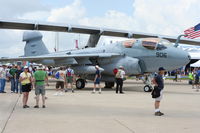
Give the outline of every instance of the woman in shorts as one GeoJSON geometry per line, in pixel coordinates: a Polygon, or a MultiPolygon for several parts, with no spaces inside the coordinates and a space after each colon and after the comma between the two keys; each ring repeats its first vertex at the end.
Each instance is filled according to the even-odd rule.
{"type": "Polygon", "coordinates": [[[23,99],[23,108],[29,108],[29,106],[27,104],[28,99],[29,95],[30,90],[31,92],[32,86],[32,77],[30,73],[28,71],[28,66],[26,66],[25,65],[24,70],[20,75],[20,79],[19,79],[21,83],[22,87],[23,99]]]}

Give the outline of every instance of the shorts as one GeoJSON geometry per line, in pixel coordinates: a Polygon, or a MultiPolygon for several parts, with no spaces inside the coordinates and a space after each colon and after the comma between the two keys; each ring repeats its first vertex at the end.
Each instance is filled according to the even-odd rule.
{"type": "Polygon", "coordinates": [[[30,92],[31,91],[31,87],[32,87],[31,83],[29,84],[22,85],[22,92],[30,92]]]}
{"type": "Polygon", "coordinates": [[[60,86],[62,90],[63,88],[64,90],[64,81],[57,81],[56,84],[56,88],[57,90],[60,86]]]}
{"type": "Polygon", "coordinates": [[[160,96],[157,98],[155,98],[155,101],[161,101],[163,97],[163,90],[160,91],[160,96]]]}
{"type": "Polygon", "coordinates": [[[73,83],[73,77],[71,75],[70,77],[66,77],[66,82],[69,83],[73,83]]]}
{"type": "Polygon", "coordinates": [[[45,86],[43,85],[36,85],[35,91],[35,95],[41,95],[39,94],[44,95],[45,95],[45,86]]]}
{"type": "Polygon", "coordinates": [[[199,79],[195,79],[195,84],[199,84],[199,79]]]}
{"type": "Polygon", "coordinates": [[[100,84],[100,80],[102,80],[100,78],[96,78],[95,82],[93,83],[96,84],[100,84]]]}

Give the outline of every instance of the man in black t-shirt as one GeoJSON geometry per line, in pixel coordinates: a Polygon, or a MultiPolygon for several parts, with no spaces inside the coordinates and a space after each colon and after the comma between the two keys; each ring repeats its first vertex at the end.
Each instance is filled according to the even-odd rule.
{"type": "Polygon", "coordinates": [[[165,114],[161,112],[159,108],[160,107],[160,103],[162,99],[163,95],[164,83],[163,76],[165,72],[165,69],[162,67],[160,67],[159,70],[158,75],[156,75],[152,81],[156,88],[157,89],[159,90],[156,90],[160,92],[160,96],[156,98],[155,99],[155,116],[161,116],[165,114]]]}

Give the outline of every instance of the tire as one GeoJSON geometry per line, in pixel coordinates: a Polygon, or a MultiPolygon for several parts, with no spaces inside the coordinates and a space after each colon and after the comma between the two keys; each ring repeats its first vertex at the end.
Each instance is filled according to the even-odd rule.
{"type": "Polygon", "coordinates": [[[143,89],[144,89],[144,92],[151,92],[152,91],[152,87],[149,85],[145,85],[143,89]]]}
{"type": "Polygon", "coordinates": [[[105,82],[105,88],[110,88],[114,87],[115,82],[105,82]]]}
{"type": "Polygon", "coordinates": [[[81,89],[85,88],[85,80],[83,79],[78,79],[76,82],[76,87],[77,89],[81,89]]]}

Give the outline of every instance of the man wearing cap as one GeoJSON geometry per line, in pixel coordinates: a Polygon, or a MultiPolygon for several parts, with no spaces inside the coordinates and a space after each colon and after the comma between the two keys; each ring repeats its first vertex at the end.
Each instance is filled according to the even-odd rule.
{"type": "Polygon", "coordinates": [[[6,70],[6,65],[0,65],[0,93],[7,93],[3,90],[5,89],[6,81],[7,77],[6,76],[7,71],[6,70]]]}
{"type": "Polygon", "coordinates": [[[119,90],[120,94],[123,94],[124,93],[122,89],[123,87],[123,81],[125,77],[125,72],[123,66],[120,66],[115,76],[116,78],[116,92],[117,94],[119,90]]]}
{"type": "Polygon", "coordinates": [[[34,108],[39,108],[39,96],[41,93],[42,97],[42,104],[43,102],[42,108],[43,108],[47,107],[45,105],[45,84],[44,82],[45,80],[48,86],[48,76],[46,72],[47,71],[42,70],[44,69],[42,65],[39,65],[36,72],[34,73],[33,77],[34,77],[33,81],[34,81],[35,90],[36,100],[36,106],[35,104],[34,108]]]}
{"type": "Polygon", "coordinates": [[[70,85],[72,92],[73,94],[74,92],[73,84],[74,78],[74,71],[69,65],[68,68],[66,70],[66,85],[65,83],[66,87],[65,93],[66,92],[68,91],[68,85],[70,85]]]}
{"type": "Polygon", "coordinates": [[[98,85],[99,89],[99,94],[101,94],[101,87],[100,83],[101,79],[101,73],[99,69],[99,66],[97,65],[96,64],[95,69],[96,69],[94,81],[94,88],[92,93],[95,93],[96,91],[96,85],[98,85]]]}
{"type": "Polygon", "coordinates": [[[165,72],[165,69],[162,67],[160,67],[159,70],[158,75],[156,75],[152,81],[155,86],[159,91],[160,92],[160,96],[156,98],[155,99],[155,105],[154,103],[155,107],[155,116],[161,116],[165,114],[161,112],[159,108],[160,107],[160,103],[162,99],[163,95],[164,83],[163,76],[165,72]]]}

